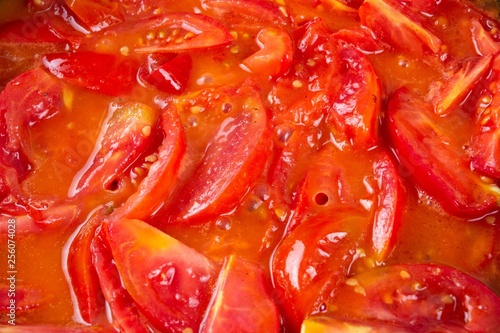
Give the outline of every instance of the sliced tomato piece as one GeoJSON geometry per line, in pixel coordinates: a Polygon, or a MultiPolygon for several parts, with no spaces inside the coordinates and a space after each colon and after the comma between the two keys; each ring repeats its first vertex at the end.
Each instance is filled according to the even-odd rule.
{"type": "Polygon", "coordinates": [[[321,4],[322,4],[329,9],[337,13],[339,12],[345,15],[345,14],[349,14],[358,13],[357,8],[352,7],[347,4],[346,2],[339,0],[320,0],[321,4]]]}
{"type": "Polygon", "coordinates": [[[120,9],[120,3],[112,0],[63,0],[66,4],[76,15],[91,31],[96,32],[114,25],[121,23],[124,19],[120,9]]]}
{"type": "Polygon", "coordinates": [[[380,111],[381,99],[381,83],[369,61],[361,52],[354,47],[339,41],[339,56],[341,63],[341,70],[339,74],[342,78],[339,90],[333,93],[333,101],[327,117],[327,122],[332,129],[333,134],[338,141],[346,141],[351,143],[352,145],[366,148],[376,144],[378,136],[378,119],[380,111]]]}
{"type": "Polygon", "coordinates": [[[183,128],[175,107],[170,103],[163,111],[160,124],[164,134],[164,139],[157,153],[154,157],[147,176],[139,185],[137,191],[128,198],[124,205],[116,210],[112,216],[140,219],[144,219],[148,217],[157,210],[160,205],[170,196],[177,182],[180,164],[186,150],[184,132],[183,128]]]}
{"type": "Polygon", "coordinates": [[[144,333],[151,332],[151,328],[142,316],[132,298],[125,288],[123,287],[117,267],[114,262],[110,246],[107,241],[105,229],[99,225],[91,242],[92,263],[97,273],[103,295],[111,311],[112,317],[112,324],[120,331],[144,333]]]}
{"type": "Polygon", "coordinates": [[[266,284],[264,271],[257,265],[232,255],[225,262],[218,279],[215,289],[214,294],[201,327],[200,332],[204,333],[215,332],[280,332],[280,324],[278,310],[270,296],[266,284]]]}
{"type": "Polygon", "coordinates": [[[292,22],[291,15],[285,12],[275,3],[262,0],[202,0],[203,6],[210,14],[212,16],[220,18],[221,22],[226,22],[233,25],[236,24],[246,24],[251,27],[260,28],[263,26],[279,26],[283,27],[290,26],[292,22]]]}
{"type": "Polygon", "coordinates": [[[309,314],[320,311],[322,304],[331,297],[332,293],[349,272],[349,268],[356,256],[357,242],[363,243],[363,231],[370,221],[354,210],[346,210],[332,214],[327,214],[316,216],[303,222],[284,238],[277,248],[272,261],[272,274],[276,290],[283,293],[284,300],[278,304],[285,318],[290,324],[293,331],[297,331],[301,323],[309,314]]]}
{"type": "MultiPolygon", "coordinates": [[[[478,217],[498,209],[499,189],[493,184],[488,184],[482,181],[481,177],[470,170],[465,153],[462,147],[464,143],[457,140],[452,128],[439,124],[445,120],[435,115],[430,104],[426,104],[416,95],[403,88],[396,92],[389,103],[389,133],[397,155],[401,163],[408,171],[415,183],[438,201],[445,210],[454,215],[465,217],[478,217]]],[[[460,119],[456,119],[455,123],[460,123],[460,119]]]]}
{"type": "Polygon", "coordinates": [[[368,27],[362,26],[358,29],[342,29],[332,34],[332,37],[337,40],[341,40],[355,47],[360,51],[365,54],[376,54],[382,52],[383,48],[373,36],[373,32],[368,27]]]}
{"type": "Polygon", "coordinates": [[[420,21],[425,21],[423,14],[412,10],[402,3],[390,0],[368,0],[363,2],[359,9],[359,13],[362,23],[372,29],[376,36],[388,43],[392,46],[402,50],[407,50],[416,54],[420,55],[427,51],[438,53],[442,51],[443,43],[429,28],[424,26],[420,21]]]}
{"type": "Polygon", "coordinates": [[[491,68],[492,58],[491,56],[486,56],[466,62],[464,66],[453,75],[443,88],[431,92],[428,98],[435,107],[435,112],[439,115],[444,115],[453,111],[452,108],[463,102],[480,80],[483,77],[487,75],[490,68],[491,68]]]}
{"type": "MultiPolygon", "coordinates": [[[[478,172],[494,179],[500,179],[500,85],[496,82],[489,84],[489,89],[483,90],[483,96],[486,97],[486,103],[480,103],[476,111],[474,128],[470,144],[468,151],[471,157],[471,165],[474,170],[478,172]]],[[[497,78],[500,73],[499,69],[495,69],[493,76],[497,78]]],[[[500,57],[496,56],[495,63],[500,62],[500,57]]],[[[486,85],[490,80],[485,80],[482,84],[486,85]]]]}
{"type": "Polygon", "coordinates": [[[139,67],[137,63],[133,60],[112,54],[99,53],[91,51],[81,51],[77,52],[47,54],[43,57],[42,62],[45,67],[50,73],[58,78],[80,87],[99,92],[113,96],[118,96],[126,94],[130,92],[134,86],[136,73],[139,67]]]}
{"type": "Polygon", "coordinates": [[[161,52],[173,53],[190,51],[228,45],[234,39],[227,30],[217,21],[205,15],[192,13],[183,12],[175,13],[173,12],[141,20],[123,24],[115,29],[108,29],[104,34],[105,38],[112,37],[134,42],[128,47],[138,53],[148,53],[161,52]]]}
{"type": "Polygon", "coordinates": [[[79,313],[82,319],[89,324],[95,323],[95,321],[101,312],[104,311],[104,304],[97,274],[92,262],[91,244],[98,226],[103,222],[104,218],[103,210],[99,210],[86,221],[84,223],[69,246],[67,260],[67,272],[70,284],[73,290],[78,307],[79,313]]]}
{"type": "Polygon", "coordinates": [[[216,264],[193,249],[155,228],[139,220],[124,220],[110,221],[107,227],[107,238],[122,281],[125,288],[147,319],[159,330],[178,331],[190,329],[198,331],[201,319],[210,299],[213,285],[219,270],[216,264]]]}
{"type": "Polygon", "coordinates": [[[500,42],[494,40],[492,36],[489,34],[478,20],[473,18],[471,22],[472,41],[475,47],[477,53],[482,56],[487,56],[495,54],[500,50],[500,42]]]}
{"type": "Polygon", "coordinates": [[[110,116],[103,126],[102,135],[98,140],[86,166],[82,169],[74,180],[69,195],[73,197],[94,191],[104,190],[115,191],[120,188],[121,178],[124,172],[143,152],[153,140],[154,130],[157,124],[158,114],[157,110],[139,102],[130,102],[123,105],[110,104],[110,116]]]}
{"type": "Polygon", "coordinates": [[[34,159],[33,153],[25,135],[28,126],[50,118],[57,114],[61,109],[63,104],[62,99],[62,84],[42,70],[38,68],[22,74],[11,81],[0,93],[0,147],[2,148],[0,154],[0,160],[4,165],[14,167],[21,179],[27,175],[31,168],[30,164],[34,159]]]}
{"type": "Polygon", "coordinates": [[[241,89],[236,98],[242,98],[241,109],[231,109],[233,115],[225,119],[219,127],[215,136],[208,146],[202,161],[192,177],[182,191],[182,195],[176,205],[179,221],[194,223],[201,222],[230,210],[237,206],[243,196],[261,175],[266,165],[271,143],[271,135],[268,123],[267,113],[259,93],[252,87],[246,86],[241,89]]]}
{"type": "Polygon", "coordinates": [[[344,318],[385,322],[406,325],[415,329],[432,327],[440,324],[460,327],[471,332],[488,332],[499,327],[500,323],[500,298],[484,284],[460,271],[449,267],[431,264],[408,264],[404,265],[394,265],[372,269],[348,279],[337,290],[332,307],[327,307],[327,313],[330,309],[334,315],[344,318]]]}
{"type": "Polygon", "coordinates": [[[276,77],[285,73],[289,67],[293,56],[292,41],[288,33],[284,30],[280,28],[269,27],[261,30],[257,36],[257,43],[261,49],[244,60],[242,63],[254,73],[271,77],[276,77]]]}
{"type": "Polygon", "coordinates": [[[148,74],[144,74],[143,80],[160,90],[168,93],[177,95],[183,93],[187,85],[192,66],[192,60],[190,56],[186,54],[181,54],[166,62],[154,69],[148,74]]]}

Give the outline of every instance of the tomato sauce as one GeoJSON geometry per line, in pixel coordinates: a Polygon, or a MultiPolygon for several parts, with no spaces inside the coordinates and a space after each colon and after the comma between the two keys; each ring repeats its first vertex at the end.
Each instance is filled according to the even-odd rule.
{"type": "Polygon", "coordinates": [[[320,332],[328,328],[348,330],[359,328],[404,332],[446,329],[480,332],[496,327],[500,310],[500,254],[498,228],[499,209],[498,98],[500,40],[497,1],[422,0],[410,3],[394,0],[337,1],[327,0],[84,1],[0,1],[0,256],[0,323],[13,328],[12,332],[54,330],[100,331],[211,332],[221,331],[320,332]],[[411,288],[403,284],[413,278],[411,288]],[[389,281],[401,281],[400,288],[389,281]]]}

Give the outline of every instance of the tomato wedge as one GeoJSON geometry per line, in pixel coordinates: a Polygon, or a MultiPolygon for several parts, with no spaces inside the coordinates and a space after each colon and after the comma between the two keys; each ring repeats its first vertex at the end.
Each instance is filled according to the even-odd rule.
{"type": "Polygon", "coordinates": [[[180,163],[186,150],[184,133],[183,128],[175,107],[170,103],[163,111],[160,124],[164,134],[164,139],[155,156],[155,160],[150,167],[148,174],[144,180],[139,185],[137,191],[128,198],[124,205],[113,212],[113,218],[122,217],[140,219],[144,219],[150,216],[170,195],[175,187],[179,171],[180,163]]]}
{"type": "MultiPolygon", "coordinates": [[[[338,288],[332,304],[331,313],[338,318],[342,318],[358,320],[377,320],[383,323],[395,323],[399,325],[406,325],[417,331],[423,331],[440,324],[460,327],[469,332],[488,332],[495,331],[500,326],[500,298],[485,285],[460,271],[449,267],[432,264],[401,264],[372,269],[348,279],[338,288]]],[[[331,311],[328,306],[326,312],[331,311]]]]}
{"type": "Polygon", "coordinates": [[[372,29],[375,35],[398,49],[407,50],[419,55],[429,51],[434,53],[438,53],[442,51],[443,43],[432,31],[422,25],[420,20],[424,21],[424,15],[416,11],[409,9],[406,4],[400,2],[389,0],[365,0],[359,9],[359,13],[362,24],[372,29]]]}
{"type": "Polygon", "coordinates": [[[292,45],[292,41],[288,33],[284,30],[280,28],[269,27],[261,30],[257,36],[257,43],[261,49],[244,60],[243,64],[254,73],[270,77],[275,77],[280,76],[286,72],[290,66],[293,55],[292,45]]]}
{"type": "Polygon", "coordinates": [[[34,161],[33,152],[24,134],[30,124],[33,125],[45,119],[49,119],[58,113],[61,109],[63,104],[62,97],[62,84],[39,68],[21,74],[11,81],[7,85],[0,93],[0,147],[2,148],[0,152],[0,162],[7,166],[15,168],[21,180],[27,175],[31,168],[30,164],[34,161]]]}
{"type": "Polygon", "coordinates": [[[184,92],[186,88],[191,70],[192,64],[192,60],[190,56],[186,54],[182,54],[171,59],[154,69],[148,74],[143,74],[139,72],[143,80],[160,90],[169,93],[178,95],[184,92]]]}
{"type": "Polygon", "coordinates": [[[140,53],[151,53],[158,52],[177,53],[228,45],[233,39],[229,32],[217,21],[212,18],[202,14],[188,13],[176,13],[172,12],[163,14],[121,25],[113,29],[109,29],[104,32],[104,38],[118,38],[123,40],[130,49],[140,53]]]}
{"type": "Polygon", "coordinates": [[[369,220],[354,210],[345,210],[337,213],[319,215],[303,222],[284,238],[275,251],[272,261],[272,275],[276,290],[283,292],[285,300],[279,303],[282,313],[290,324],[293,331],[297,331],[302,321],[310,314],[319,311],[323,303],[329,299],[339,283],[347,276],[351,264],[355,259],[358,242],[362,243],[363,235],[369,220]]]}
{"type": "Polygon", "coordinates": [[[99,226],[91,242],[92,260],[93,265],[97,273],[104,298],[109,306],[112,316],[112,323],[120,331],[143,333],[151,332],[151,328],[140,313],[138,308],[128,292],[123,287],[117,267],[113,261],[110,245],[107,243],[105,229],[99,226]]]}
{"type": "Polygon", "coordinates": [[[121,23],[124,19],[120,9],[120,3],[112,0],[100,0],[96,1],[88,0],[63,0],[66,4],[91,31],[96,32],[117,24],[121,23]]]}
{"type": "Polygon", "coordinates": [[[280,332],[280,327],[279,314],[276,306],[270,296],[265,284],[264,272],[258,265],[248,262],[233,255],[227,258],[219,276],[212,299],[200,329],[200,333],[235,332],[280,332]]]}
{"type": "Polygon", "coordinates": [[[107,237],[116,265],[125,288],[146,318],[159,330],[178,331],[190,329],[197,332],[203,314],[209,302],[213,285],[219,270],[216,264],[196,251],[157,229],[139,220],[124,220],[111,220],[107,225],[107,237]]]}
{"type": "Polygon", "coordinates": [[[157,126],[158,111],[144,104],[136,102],[130,102],[123,105],[111,103],[109,107],[110,115],[103,127],[103,134],[95,146],[94,153],[89,157],[89,161],[73,181],[73,185],[69,192],[70,198],[78,195],[100,190],[115,191],[119,189],[122,176],[124,172],[138,157],[152,141],[152,131],[157,126]]]}
{"type": "Polygon", "coordinates": [[[189,181],[184,188],[175,209],[179,212],[177,217],[179,222],[198,223],[229,211],[236,206],[244,195],[260,176],[266,164],[270,146],[270,130],[268,126],[267,112],[258,92],[251,87],[245,85],[236,97],[242,98],[241,109],[232,108],[231,116],[225,119],[219,127],[213,141],[209,143],[204,156],[194,175],[189,181]]]}
{"type": "Polygon", "coordinates": [[[465,153],[462,147],[463,145],[451,131],[438,123],[445,120],[435,115],[430,104],[426,104],[416,95],[404,88],[397,91],[390,101],[388,108],[388,123],[389,133],[397,155],[402,164],[410,173],[411,177],[419,187],[423,189],[442,205],[443,209],[454,215],[471,218],[478,217],[498,209],[499,189],[493,184],[489,184],[482,181],[481,177],[470,170],[465,153]]]}
{"type": "Polygon", "coordinates": [[[496,54],[500,49],[500,43],[494,40],[491,35],[487,32],[480,22],[476,19],[471,19],[471,27],[470,29],[472,33],[472,40],[475,47],[477,53],[482,56],[486,56],[496,54]]]}
{"type": "Polygon", "coordinates": [[[135,83],[135,76],[139,67],[137,63],[133,60],[112,54],[100,53],[89,51],[78,51],[80,52],[60,53],[56,53],[45,55],[42,60],[43,65],[50,73],[58,78],[75,85],[91,90],[114,96],[118,96],[130,93],[135,83]]]}

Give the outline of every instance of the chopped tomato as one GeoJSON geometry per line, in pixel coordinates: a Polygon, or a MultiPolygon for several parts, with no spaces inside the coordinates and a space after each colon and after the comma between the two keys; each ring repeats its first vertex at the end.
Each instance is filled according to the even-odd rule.
{"type": "Polygon", "coordinates": [[[72,84],[92,90],[113,96],[119,96],[130,92],[134,86],[135,76],[138,66],[135,61],[111,54],[98,53],[90,51],[82,51],[78,52],[49,54],[44,56],[42,61],[44,66],[51,74],[72,84]]]}
{"type": "Polygon", "coordinates": [[[499,190],[495,185],[486,183],[469,168],[463,145],[449,129],[439,124],[444,121],[435,115],[430,104],[426,104],[417,96],[402,88],[393,96],[389,104],[389,132],[399,160],[407,169],[412,179],[440,203],[445,210],[458,216],[478,217],[498,209],[499,190]]]}
{"type": "Polygon", "coordinates": [[[294,331],[298,329],[301,323],[309,314],[319,311],[323,303],[331,297],[339,284],[348,275],[350,266],[356,257],[357,242],[362,242],[364,230],[368,223],[367,219],[357,212],[352,210],[345,210],[331,214],[323,214],[304,221],[289,234],[283,240],[278,246],[272,260],[272,269],[275,288],[282,291],[285,299],[279,305],[286,320],[294,331]]]}
{"type": "Polygon", "coordinates": [[[231,255],[225,262],[218,279],[215,289],[214,294],[201,327],[200,332],[204,333],[215,332],[279,332],[280,322],[277,308],[270,296],[267,288],[263,270],[257,265],[231,255]]]}
{"type": "Polygon", "coordinates": [[[377,36],[392,46],[412,52],[416,54],[422,54],[428,50],[434,53],[438,53],[442,51],[443,43],[436,35],[419,21],[424,19],[424,15],[416,11],[409,9],[405,3],[391,0],[368,0],[363,2],[359,10],[359,13],[362,23],[372,29],[377,36]]]}
{"type": "Polygon", "coordinates": [[[191,329],[197,331],[201,321],[201,316],[204,312],[208,304],[212,288],[218,272],[218,268],[216,264],[193,249],[153,227],[139,220],[130,220],[124,219],[109,222],[107,226],[107,239],[124,287],[130,295],[146,318],[159,330],[178,331],[185,329],[191,329]]]}
{"type": "Polygon", "coordinates": [[[419,327],[426,331],[432,327],[441,324],[445,326],[455,327],[470,332],[489,332],[500,326],[500,298],[485,285],[460,271],[449,267],[431,264],[408,264],[406,265],[392,265],[369,270],[348,279],[340,286],[335,295],[332,310],[327,306],[327,311],[340,318],[363,320],[372,320],[376,318],[381,322],[394,323],[410,327],[414,330],[419,331],[419,327]]]}
{"type": "Polygon", "coordinates": [[[149,73],[142,76],[145,81],[160,90],[172,94],[182,94],[186,88],[190,75],[192,64],[191,56],[185,54],[181,54],[155,68],[149,73]]]}
{"type": "Polygon", "coordinates": [[[96,144],[94,154],[90,155],[88,166],[84,168],[73,182],[69,195],[73,197],[94,191],[116,191],[120,189],[124,172],[142,154],[144,149],[153,142],[152,130],[157,126],[158,111],[146,105],[139,103],[130,102],[123,105],[111,103],[109,107],[109,117],[103,127],[102,136],[96,144]]]}
{"type": "Polygon", "coordinates": [[[114,25],[121,23],[124,19],[120,9],[120,3],[112,0],[100,0],[96,1],[90,0],[64,0],[67,5],[77,16],[91,31],[96,32],[114,25]]]}
{"type": "Polygon", "coordinates": [[[142,333],[151,332],[151,328],[140,313],[138,308],[130,295],[123,285],[116,265],[113,261],[110,245],[107,243],[105,229],[100,225],[96,231],[91,243],[92,261],[98,276],[102,292],[105,300],[109,306],[112,316],[112,323],[118,330],[142,333]]]}
{"type": "Polygon", "coordinates": [[[202,14],[184,13],[167,13],[124,24],[119,26],[114,29],[109,29],[105,31],[103,38],[109,38],[113,37],[122,39],[125,43],[129,42],[128,48],[138,53],[168,52],[169,53],[185,52],[195,50],[204,49],[227,45],[231,42],[233,38],[225,28],[217,21],[212,18],[202,14]]]}
{"type": "Polygon", "coordinates": [[[259,95],[252,87],[243,87],[237,96],[242,99],[241,109],[231,108],[231,115],[222,122],[214,136],[213,141],[209,143],[204,156],[194,175],[184,188],[175,208],[178,212],[178,222],[201,222],[231,210],[236,206],[247,191],[256,181],[260,176],[266,164],[266,158],[270,148],[269,143],[270,133],[267,112],[259,95]],[[252,133],[251,137],[247,133],[252,133]]]}
{"type": "Polygon", "coordinates": [[[287,71],[290,65],[293,55],[292,46],[292,42],[289,35],[285,30],[276,28],[266,28],[261,30],[257,36],[257,43],[261,49],[244,60],[243,64],[253,72],[264,76],[275,77],[281,75],[287,71]]]}
{"type": "Polygon", "coordinates": [[[150,155],[150,165],[147,177],[139,184],[137,191],[129,197],[123,206],[117,209],[115,216],[140,219],[145,219],[156,211],[161,204],[167,199],[172,192],[176,184],[176,179],[179,172],[180,164],[185,152],[185,141],[184,132],[177,111],[173,105],[169,104],[163,111],[161,118],[160,124],[164,134],[164,139],[160,146],[156,155],[150,155]]]}
{"type": "Polygon", "coordinates": [[[487,56],[495,54],[500,50],[500,44],[498,41],[494,40],[492,36],[487,32],[480,22],[476,19],[471,19],[471,25],[472,39],[477,53],[482,56],[487,56]]]}

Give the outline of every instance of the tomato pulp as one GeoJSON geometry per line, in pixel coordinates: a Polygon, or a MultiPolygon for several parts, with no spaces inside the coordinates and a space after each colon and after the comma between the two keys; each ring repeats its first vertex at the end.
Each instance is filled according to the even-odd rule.
{"type": "Polygon", "coordinates": [[[161,1],[19,0],[0,3],[0,319],[0,332],[285,332],[493,332],[500,327],[500,246],[499,239],[500,197],[499,107],[500,95],[500,12],[495,1],[435,0],[211,0],[161,1]]]}

